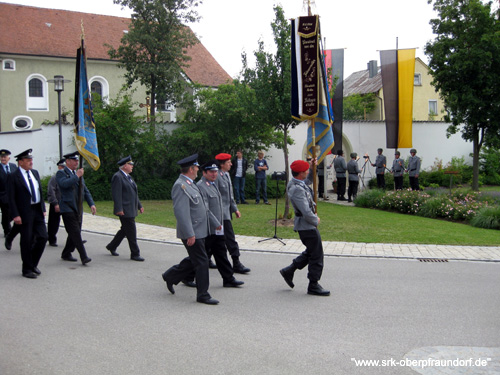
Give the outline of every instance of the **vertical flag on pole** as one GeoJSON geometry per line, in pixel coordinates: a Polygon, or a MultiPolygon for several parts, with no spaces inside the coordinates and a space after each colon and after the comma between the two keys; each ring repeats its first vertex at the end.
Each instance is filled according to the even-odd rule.
{"type": "Polygon", "coordinates": [[[386,116],[386,148],[412,148],[413,96],[414,79],[415,63],[415,49],[407,49],[405,50],[393,50],[381,51],[381,65],[382,79],[384,94],[384,108],[386,116]]]}
{"type": "Polygon", "coordinates": [[[75,102],[75,108],[74,112],[76,129],[75,140],[76,146],[79,152],[87,161],[92,168],[96,170],[100,167],[100,163],[95,126],[92,109],[91,94],[89,89],[86,64],[86,55],[84,45],[84,41],[82,38],[81,46],[77,51],[75,102]]]}
{"type": "Polygon", "coordinates": [[[334,49],[330,50],[325,50],[325,63],[327,71],[331,68],[331,75],[329,85],[329,91],[331,91],[333,82],[337,80],[331,103],[333,111],[333,116],[334,120],[333,127],[333,135],[335,142],[332,153],[336,154],[337,151],[342,149],[343,118],[343,102],[344,58],[344,49],[334,49]]]}
{"type": "Polygon", "coordinates": [[[291,113],[293,117],[299,120],[313,120],[314,128],[309,123],[307,143],[310,155],[317,155],[318,165],[334,146],[332,127],[333,121],[333,114],[328,89],[326,69],[320,46],[319,20],[319,16],[305,16],[292,21],[292,96],[291,113]],[[318,154],[312,151],[313,145],[319,150],[318,154]]]}

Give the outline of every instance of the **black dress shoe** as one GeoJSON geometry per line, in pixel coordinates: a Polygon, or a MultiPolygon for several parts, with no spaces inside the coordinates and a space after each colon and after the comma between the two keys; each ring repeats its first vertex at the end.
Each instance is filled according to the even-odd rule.
{"type": "Polygon", "coordinates": [[[83,245],[84,244],[87,243],[87,240],[82,240],[83,245]]]}
{"type": "Polygon", "coordinates": [[[63,257],[60,258],[64,260],[66,261],[75,262],[77,261],[77,259],[70,255],[69,256],[63,257]]]}
{"type": "Polygon", "coordinates": [[[51,243],[49,243],[49,246],[56,247],[58,247],[58,244],[55,242],[51,243]]]}
{"type": "Polygon", "coordinates": [[[136,256],[131,256],[131,258],[130,259],[135,261],[139,261],[141,262],[145,260],[144,258],[138,255],[134,255],[136,256]]]}
{"type": "Polygon", "coordinates": [[[210,259],[209,260],[209,268],[212,269],[217,269],[217,267],[215,263],[210,259]]]}
{"type": "Polygon", "coordinates": [[[7,250],[11,250],[12,244],[12,240],[11,240],[8,238],[6,238],[5,241],[5,247],[7,250]]]}
{"type": "Polygon", "coordinates": [[[81,260],[82,264],[82,265],[86,265],[87,263],[91,262],[92,259],[88,257],[85,258],[81,260]]]}
{"type": "Polygon", "coordinates": [[[31,271],[27,271],[29,272],[23,272],[23,277],[29,278],[31,279],[35,279],[37,278],[37,274],[31,271]]]}
{"type": "Polygon", "coordinates": [[[106,246],[106,249],[110,252],[112,256],[119,256],[119,255],[116,251],[116,249],[111,249],[106,246]]]}
{"type": "Polygon", "coordinates": [[[41,271],[36,267],[34,267],[33,270],[34,273],[38,275],[41,275],[41,271]]]}
{"type": "Polygon", "coordinates": [[[219,301],[211,297],[208,298],[198,299],[197,298],[197,302],[206,304],[211,305],[216,305],[220,302],[219,301]]]}
{"type": "Polygon", "coordinates": [[[280,270],[280,274],[281,274],[287,284],[290,288],[294,288],[293,278],[295,270],[289,266],[285,268],[280,270]]]}
{"type": "Polygon", "coordinates": [[[236,273],[245,274],[251,271],[252,270],[246,267],[240,262],[233,264],[233,272],[236,273]]]}
{"type": "Polygon", "coordinates": [[[171,294],[175,294],[175,291],[173,287],[173,283],[167,278],[165,272],[162,276],[163,280],[166,282],[167,288],[170,292],[171,294]]]}
{"type": "Polygon", "coordinates": [[[235,288],[240,286],[244,284],[244,282],[235,279],[231,281],[224,281],[223,283],[223,287],[235,287],[235,288]]]}
{"type": "Polygon", "coordinates": [[[196,288],[197,286],[197,285],[194,281],[186,280],[182,280],[182,283],[187,286],[189,287],[196,288]]]}
{"type": "Polygon", "coordinates": [[[318,283],[310,283],[308,288],[308,292],[307,293],[311,295],[325,296],[329,296],[330,295],[330,291],[325,289],[318,283]]]}

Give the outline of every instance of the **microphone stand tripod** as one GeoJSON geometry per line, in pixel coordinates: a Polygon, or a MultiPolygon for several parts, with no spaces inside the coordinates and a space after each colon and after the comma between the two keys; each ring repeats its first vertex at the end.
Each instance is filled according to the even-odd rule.
{"type": "Polygon", "coordinates": [[[287,244],[282,241],[282,238],[277,237],[277,226],[278,206],[278,198],[280,194],[279,193],[279,181],[277,177],[276,180],[276,186],[277,190],[276,199],[275,221],[275,229],[274,236],[272,237],[257,241],[260,242],[258,243],[265,241],[273,239],[275,239],[282,243],[284,245],[286,245],[287,244]]]}

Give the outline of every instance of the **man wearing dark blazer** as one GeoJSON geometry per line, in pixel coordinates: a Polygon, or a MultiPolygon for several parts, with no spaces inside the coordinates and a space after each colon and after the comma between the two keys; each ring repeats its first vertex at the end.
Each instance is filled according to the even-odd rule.
{"type": "Polygon", "coordinates": [[[7,237],[7,235],[11,229],[11,218],[9,212],[8,200],[7,189],[7,180],[9,175],[17,170],[17,166],[13,163],[9,163],[10,159],[11,151],[4,149],[0,149],[0,159],[1,163],[0,168],[0,206],[2,213],[2,225],[4,232],[4,236],[7,237]]]}
{"type": "Polygon", "coordinates": [[[114,203],[114,214],[120,218],[121,227],[112,240],[106,247],[114,257],[120,255],[115,251],[125,237],[127,238],[131,254],[131,260],[138,261],[144,261],[140,254],[140,250],[137,243],[137,235],[135,218],[139,212],[143,213],[144,209],[138,197],[138,193],[137,186],[130,175],[135,167],[130,155],[118,161],[119,171],[114,174],[112,178],[112,196],[114,203]]]}
{"type": "Polygon", "coordinates": [[[81,236],[82,215],[83,209],[79,204],[78,200],[80,185],[82,183],[82,197],[88,204],[93,215],[96,213],[96,207],[89,191],[86,186],[83,178],[84,168],[77,169],[79,161],[78,150],[76,152],[64,155],[66,167],[56,173],[56,180],[61,193],[61,201],[59,202],[60,210],[63,220],[65,228],[68,234],[66,244],[61,255],[62,260],[75,262],[78,260],[71,255],[75,248],[79,251],[82,264],[85,265],[91,261],[86,252],[81,236]]]}
{"type": "Polygon", "coordinates": [[[20,243],[22,263],[22,275],[27,278],[36,279],[41,273],[38,267],[39,262],[44,250],[48,238],[44,219],[45,211],[42,188],[38,171],[33,170],[32,150],[29,149],[15,156],[20,167],[9,176],[9,184],[8,188],[10,215],[16,225],[20,230],[20,243]]]}

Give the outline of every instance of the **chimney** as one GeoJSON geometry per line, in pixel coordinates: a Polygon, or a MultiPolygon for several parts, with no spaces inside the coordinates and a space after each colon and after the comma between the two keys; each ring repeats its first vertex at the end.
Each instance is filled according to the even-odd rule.
{"type": "Polygon", "coordinates": [[[369,73],[369,78],[371,78],[375,77],[378,73],[377,60],[372,60],[367,64],[369,73]]]}

